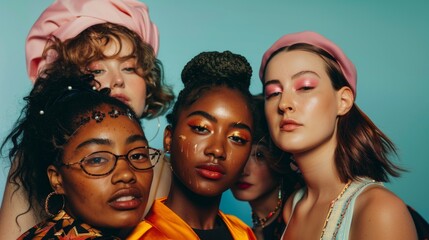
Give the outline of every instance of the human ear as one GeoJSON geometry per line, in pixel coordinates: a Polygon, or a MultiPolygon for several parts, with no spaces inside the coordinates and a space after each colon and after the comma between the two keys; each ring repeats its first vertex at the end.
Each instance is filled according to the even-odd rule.
{"type": "Polygon", "coordinates": [[[47,169],[47,173],[51,186],[57,194],[65,194],[62,184],[62,179],[61,175],[56,167],[52,165],[49,165],[47,169]]]}
{"type": "Polygon", "coordinates": [[[163,145],[164,149],[166,152],[170,152],[170,147],[172,139],[172,130],[171,125],[169,125],[165,128],[164,133],[164,138],[163,145]]]}
{"type": "Polygon", "coordinates": [[[354,96],[353,92],[349,87],[345,86],[343,87],[337,92],[338,100],[338,116],[342,116],[348,113],[354,103],[354,96]]]}

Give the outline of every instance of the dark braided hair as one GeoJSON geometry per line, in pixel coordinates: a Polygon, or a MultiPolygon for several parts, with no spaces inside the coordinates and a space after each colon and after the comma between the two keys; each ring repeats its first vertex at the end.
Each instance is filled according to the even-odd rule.
{"type": "MultiPolygon", "coordinates": [[[[17,218],[33,209],[42,216],[44,216],[43,209],[45,199],[52,190],[46,171],[49,165],[53,165],[62,159],[63,147],[74,133],[82,124],[82,117],[107,105],[120,111],[128,112],[139,123],[133,111],[124,103],[109,96],[107,91],[98,92],[92,89],[94,79],[92,75],[77,75],[76,69],[68,68],[65,64],[57,68],[46,71],[43,77],[39,77],[29,95],[24,98],[26,104],[12,130],[1,145],[2,152],[10,142],[12,146],[8,151],[8,156],[12,166],[8,181],[16,186],[15,192],[22,187],[29,203],[28,209],[20,214],[17,218]]],[[[53,202],[53,206],[61,204],[53,202]]]]}
{"type": "Polygon", "coordinates": [[[251,67],[246,58],[238,54],[233,53],[229,51],[220,52],[214,51],[209,52],[202,52],[196,56],[187,63],[182,71],[181,76],[184,87],[179,94],[176,102],[171,113],[167,115],[167,120],[171,125],[173,130],[175,128],[180,110],[192,104],[208,91],[214,87],[219,86],[225,86],[229,88],[238,90],[245,98],[249,106],[252,106],[252,96],[249,89],[252,72],[251,67]]]}

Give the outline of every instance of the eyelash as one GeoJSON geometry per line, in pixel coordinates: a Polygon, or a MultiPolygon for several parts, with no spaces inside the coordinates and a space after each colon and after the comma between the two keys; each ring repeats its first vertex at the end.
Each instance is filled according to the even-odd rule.
{"type": "Polygon", "coordinates": [[[132,67],[127,67],[122,69],[129,72],[131,72],[135,73],[136,72],[136,68],[132,67]]]}
{"type": "Polygon", "coordinates": [[[304,86],[299,88],[298,89],[298,90],[307,91],[314,89],[314,87],[310,86],[304,86]]]}
{"type": "Polygon", "coordinates": [[[279,92],[274,92],[268,95],[269,94],[265,94],[265,99],[267,100],[273,97],[279,96],[281,94],[280,90],[279,92]]]}
{"type": "Polygon", "coordinates": [[[203,125],[189,125],[191,129],[195,132],[201,134],[210,132],[209,131],[209,130],[205,125],[201,126],[203,125]]]}
{"type": "Polygon", "coordinates": [[[104,70],[100,69],[88,69],[88,71],[92,74],[96,75],[101,74],[101,72],[104,70]]]}
{"type": "Polygon", "coordinates": [[[246,139],[239,136],[234,135],[232,136],[227,137],[232,140],[232,141],[237,143],[241,145],[244,145],[250,141],[246,139]]]}

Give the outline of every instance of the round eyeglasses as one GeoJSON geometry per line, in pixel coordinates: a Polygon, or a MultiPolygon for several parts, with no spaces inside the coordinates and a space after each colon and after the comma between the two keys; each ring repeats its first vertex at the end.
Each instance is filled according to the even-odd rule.
{"type": "Polygon", "coordinates": [[[160,150],[146,146],[142,147],[138,147],[130,150],[127,154],[123,155],[117,155],[111,152],[107,151],[100,151],[92,153],[86,156],[79,161],[74,163],[60,163],[60,166],[65,166],[69,167],[76,164],[79,164],[82,170],[87,174],[93,176],[104,176],[110,174],[115,169],[118,159],[124,158],[134,170],[148,170],[154,167],[159,160],[160,156],[162,155],[160,150]]]}

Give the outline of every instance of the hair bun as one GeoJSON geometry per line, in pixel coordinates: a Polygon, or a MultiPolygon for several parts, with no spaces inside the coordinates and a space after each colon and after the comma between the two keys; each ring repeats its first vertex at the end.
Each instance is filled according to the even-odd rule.
{"type": "Polygon", "coordinates": [[[229,51],[220,52],[214,51],[209,52],[202,52],[190,60],[184,68],[181,74],[182,81],[186,88],[187,85],[195,83],[197,81],[210,81],[218,83],[225,81],[229,81],[233,80],[238,82],[245,88],[249,88],[252,73],[252,69],[246,58],[238,54],[233,53],[229,51]]]}

